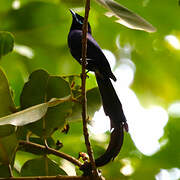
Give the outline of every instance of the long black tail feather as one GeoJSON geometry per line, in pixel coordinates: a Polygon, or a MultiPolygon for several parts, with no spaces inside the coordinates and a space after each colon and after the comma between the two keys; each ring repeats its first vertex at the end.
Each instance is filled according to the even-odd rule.
{"type": "Polygon", "coordinates": [[[122,105],[111,82],[111,81],[107,76],[107,78],[96,72],[95,74],[98,85],[102,99],[102,102],[105,113],[110,118],[111,126],[112,129],[110,141],[107,149],[104,154],[95,160],[96,166],[98,167],[102,166],[106,164],[115,158],[119,153],[123,144],[124,134],[124,128],[127,129],[127,125],[125,116],[122,107],[122,105]]]}
{"type": "Polygon", "coordinates": [[[124,134],[123,126],[118,127],[114,128],[112,133],[111,134],[110,142],[106,151],[105,152],[105,153],[95,160],[95,163],[97,167],[100,167],[105,165],[115,158],[119,153],[123,144],[124,134]]]}
{"type": "Polygon", "coordinates": [[[111,128],[120,127],[124,122],[125,124],[126,120],[122,107],[122,105],[112,84],[110,79],[107,77],[102,76],[102,75],[97,72],[95,73],[96,77],[96,78],[100,92],[102,100],[102,102],[105,114],[108,116],[109,116],[111,123],[111,128]]]}

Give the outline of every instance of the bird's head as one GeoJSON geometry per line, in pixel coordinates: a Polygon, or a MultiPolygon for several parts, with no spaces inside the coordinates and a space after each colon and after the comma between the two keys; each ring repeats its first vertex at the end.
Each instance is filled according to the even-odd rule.
{"type": "MultiPolygon", "coordinates": [[[[72,22],[71,29],[74,30],[82,30],[83,23],[84,19],[85,18],[76,13],[72,10],[70,8],[70,11],[72,15],[73,21],[72,22]]],[[[89,22],[88,25],[88,31],[91,35],[91,28],[89,22]]]]}

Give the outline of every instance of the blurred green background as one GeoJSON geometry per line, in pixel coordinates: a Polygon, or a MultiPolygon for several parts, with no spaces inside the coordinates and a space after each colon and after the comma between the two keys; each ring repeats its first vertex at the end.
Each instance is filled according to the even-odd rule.
{"type": "MultiPolygon", "coordinates": [[[[160,180],[174,180],[180,178],[180,143],[179,139],[180,129],[180,107],[179,103],[180,97],[180,75],[179,71],[180,65],[180,7],[177,0],[118,0],[116,1],[132,10],[148,20],[151,24],[157,28],[157,32],[150,34],[145,32],[129,29],[115,22],[116,17],[108,18],[103,14],[108,11],[94,1],[91,2],[91,7],[89,21],[92,27],[93,35],[101,47],[112,52],[117,60],[113,70],[117,71],[122,64],[133,66],[133,81],[131,84],[130,89],[136,96],[143,108],[147,109],[152,106],[157,106],[162,108],[168,115],[169,120],[162,125],[160,131],[164,130],[160,136],[160,148],[149,155],[141,151],[132,139],[133,133],[137,133],[144,128],[141,124],[131,133],[131,127],[136,124],[136,118],[130,122],[130,134],[126,134],[122,151],[115,161],[102,168],[102,174],[108,179],[129,179],[138,180],[142,179],[151,180],[155,179],[160,180]]],[[[16,106],[20,105],[20,93],[31,72],[40,68],[46,70],[52,75],[66,75],[79,74],[81,68],[77,62],[71,57],[67,44],[67,38],[71,23],[71,15],[68,9],[72,8],[83,16],[84,0],[0,0],[0,31],[7,31],[12,33],[14,37],[15,43],[14,51],[1,59],[0,64],[6,74],[13,92],[16,106]]],[[[60,136],[63,141],[64,146],[61,150],[77,157],[78,152],[85,151],[82,135],[81,123],[72,123],[69,135],[59,135],[57,131],[54,135],[55,140],[60,136]],[[79,144],[72,149],[72,145],[79,144]]],[[[94,139],[92,134],[92,143],[96,157],[101,154],[108,143],[107,137],[104,142],[100,142],[94,139]]],[[[17,155],[15,165],[21,167],[26,160],[33,157],[28,154],[22,154],[22,152],[17,155]]],[[[153,121],[153,125],[149,127],[149,135],[152,139],[158,122],[158,118],[155,114],[157,122],[153,121]]],[[[87,82],[89,87],[95,87],[96,85],[93,75],[91,75],[87,82]]],[[[127,108],[132,106],[131,101],[128,101],[127,108]]],[[[151,122],[151,118],[143,116],[146,123],[146,118],[151,122]]],[[[50,157],[57,161],[61,161],[54,157],[50,157]]],[[[123,97],[125,104],[127,97],[123,97]]]]}

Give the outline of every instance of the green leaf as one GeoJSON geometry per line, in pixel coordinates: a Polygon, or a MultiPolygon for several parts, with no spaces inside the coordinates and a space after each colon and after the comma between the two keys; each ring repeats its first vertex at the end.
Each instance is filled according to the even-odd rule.
{"type": "MultiPolygon", "coordinates": [[[[1,117],[11,114],[12,112],[15,108],[15,107],[12,97],[9,87],[9,84],[7,79],[4,73],[0,67],[0,84],[1,82],[0,89],[0,117],[1,117]]],[[[5,125],[7,126],[0,126],[0,137],[8,136],[9,135],[14,132],[14,127],[10,125],[5,125]]]]}
{"type": "MultiPolygon", "coordinates": [[[[61,151],[71,155],[75,157],[78,157],[78,153],[83,151],[84,152],[86,151],[86,147],[84,141],[83,135],[82,122],[80,121],[76,122],[69,122],[70,128],[67,135],[59,131],[56,131],[52,136],[55,142],[57,142],[59,139],[63,144],[63,148],[62,146],[61,151]]],[[[57,159],[59,159],[58,156],[57,159]]]]}
{"type": "MultiPolygon", "coordinates": [[[[87,100],[87,114],[89,118],[90,121],[93,117],[94,113],[100,109],[101,105],[101,99],[99,91],[100,90],[96,87],[91,89],[86,92],[87,100]]],[[[73,121],[82,119],[82,106],[81,104],[76,102],[75,104],[74,102],[72,114],[68,119],[69,121],[73,121]]],[[[81,101],[81,95],[80,95],[79,94],[79,90],[78,89],[73,93],[78,95],[80,96],[77,99],[80,103],[81,101]]]]}
{"type": "Polygon", "coordinates": [[[156,30],[151,24],[141,17],[135,13],[131,11],[125,7],[112,0],[95,0],[97,1],[102,5],[108,9],[111,10],[111,13],[108,13],[107,16],[115,16],[119,19],[115,21],[127,27],[132,29],[143,30],[149,32],[155,32],[156,30]]]}
{"type": "Polygon", "coordinates": [[[50,76],[46,71],[42,70],[38,70],[33,72],[30,76],[29,80],[24,86],[23,90],[21,94],[21,105],[22,109],[42,103],[45,103],[53,98],[58,98],[51,101],[50,102],[50,108],[48,108],[46,115],[39,121],[35,123],[27,125],[28,129],[39,136],[48,136],[54,132],[54,129],[58,128],[63,127],[67,116],[71,113],[71,100],[70,95],[71,93],[69,85],[63,78],[56,76],[50,76]]]}
{"type": "MultiPolygon", "coordinates": [[[[21,126],[35,122],[42,118],[46,113],[48,109],[48,107],[53,107],[65,102],[71,100],[71,96],[69,96],[65,98],[55,98],[46,103],[39,104],[26,109],[18,112],[16,113],[11,114],[7,116],[0,118],[0,125],[4,125],[10,124],[16,126],[21,126]]],[[[2,131],[5,129],[5,126],[3,126],[2,129],[2,131]]],[[[1,135],[2,132],[0,132],[0,137],[1,135]]],[[[1,129],[1,126],[0,127],[1,129]]]]}
{"type": "Polygon", "coordinates": [[[100,109],[101,105],[101,98],[100,93],[98,87],[94,88],[93,88],[89,90],[88,90],[86,95],[87,97],[87,110],[89,118],[92,119],[94,115],[94,113],[100,109]]]}
{"type": "Polygon", "coordinates": [[[21,126],[37,121],[43,117],[46,113],[48,108],[48,103],[44,103],[42,104],[36,105],[32,107],[26,109],[22,111],[0,118],[0,125],[4,125],[9,124],[16,126],[21,126]]]}
{"type": "Polygon", "coordinates": [[[12,113],[12,112],[15,108],[14,102],[13,102],[11,94],[9,87],[8,81],[6,77],[4,72],[3,72],[1,68],[0,69],[0,84],[1,82],[0,89],[0,117],[7,115],[12,113]]]}
{"type": "Polygon", "coordinates": [[[9,54],[8,55],[3,57],[2,61],[0,61],[0,63],[2,67],[5,71],[11,88],[10,89],[13,97],[14,103],[17,105],[15,106],[19,106],[20,93],[21,93],[23,86],[29,75],[28,70],[29,72],[29,70],[25,64],[26,63],[28,59],[25,57],[20,55],[15,52],[9,54]]]}
{"type": "MultiPolygon", "coordinates": [[[[69,96],[65,98],[59,98],[53,99],[48,102],[40,104],[34,106],[21,111],[16,113],[11,114],[7,116],[0,118],[0,125],[5,125],[10,124],[16,126],[22,126],[36,121],[40,119],[46,114],[48,107],[52,107],[64,102],[67,101],[71,100],[70,96],[69,96]]],[[[5,76],[1,70],[0,73],[2,82],[2,87],[0,90],[0,94],[2,94],[0,98],[6,98],[10,100],[11,106],[9,104],[6,106],[2,106],[2,109],[1,107],[0,111],[6,112],[4,111],[9,111],[9,109],[2,110],[3,108],[12,107],[10,106],[14,107],[8,85],[5,76]],[[3,85],[3,81],[4,79],[4,83],[3,85]]],[[[10,133],[11,133],[14,128],[13,128],[10,126],[0,126],[0,137],[4,135],[5,136],[10,133]]],[[[8,103],[9,102],[4,100],[6,99],[0,99],[2,102],[3,100],[8,103]]],[[[54,82],[49,81],[49,83],[52,83],[54,82]]],[[[49,86],[49,88],[51,88],[51,84],[49,86]]],[[[64,92],[60,92],[61,94],[64,92]]],[[[53,90],[48,90],[51,91],[52,91],[53,90]]],[[[51,94],[53,92],[49,93],[51,94]]]]}
{"type": "MultiPolygon", "coordinates": [[[[0,169],[0,176],[3,177],[10,177],[10,175],[9,166],[13,164],[15,153],[16,148],[18,143],[17,142],[16,134],[14,133],[15,129],[16,128],[10,125],[3,125],[5,126],[0,126],[0,169]]],[[[11,94],[9,87],[8,81],[4,73],[0,67],[0,84],[1,82],[0,89],[0,117],[5,116],[12,113],[12,112],[15,108],[14,102],[13,102],[11,94]]]]}
{"type": "Polygon", "coordinates": [[[20,171],[20,170],[26,161],[28,161],[34,159],[39,158],[39,155],[35,155],[35,154],[19,150],[19,145],[18,147],[18,151],[16,153],[15,159],[15,163],[14,167],[18,169],[19,173],[20,171]]]}
{"type": "Polygon", "coordinates": [[[20,175],[19,171],[15,168],[14,167],[12,173],[14,177],[20,177],[20,175]]]}
{"type": "Polygon", "coordinates": [[[6,164],[0,164],[0,178],[4,178],[11,177],[10,167],[8,163],[8,165],[6,164]]]}
{"type": "Polygon", "coordinates": [[[0,162],[4,164],[12,164],[13,162],[14,157],[16,148],[17,148],[18,142],[16,136],[16,134],[14,133],[10,135],[2,138],[0,138],[0,162]]]}
{"type": "Polygon", "coordinates": [[[0,57],[2,57],[2,56],[7,54],[13,50],[14,43],[14,39],[11,33],[7,32],[0,32],[0,57]]]}
{"type": "Polygon", "coordinates": [[[67,175],[65,171],[58,166],[58,164],[57,164],[48,158],[46,157],[42,157],[44,158],[40,158],[27,161],[23,166],[21,170],[21,176],[50,176],[63,175],[67,175]]]}
{"type": "MultiPolygon", "coordinates": [[[[15,131],[15,127],[10,125],[2,125],[4,126],[0,126],[0,138],[7,136],[8,136],[14,132],[15,131]]],[[[0,119],[0,124],[1,122],[1,117],[0,119]]]]}
{"type": "Polygon", "coordinates": [[[12,6],[13,0],[8,0],[10,1],[5,0],[1,0],[0,13],[5,12],[12,8],[12,6]]]}

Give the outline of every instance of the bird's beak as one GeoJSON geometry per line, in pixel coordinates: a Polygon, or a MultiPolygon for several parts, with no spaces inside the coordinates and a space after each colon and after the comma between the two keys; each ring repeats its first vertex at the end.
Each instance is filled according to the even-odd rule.
{"type": "Polygon", "coordinates": [[[76,13],[71,9],[68,10],[71,12],[71,13],[73,17],[76,17],[76,13]]]}

